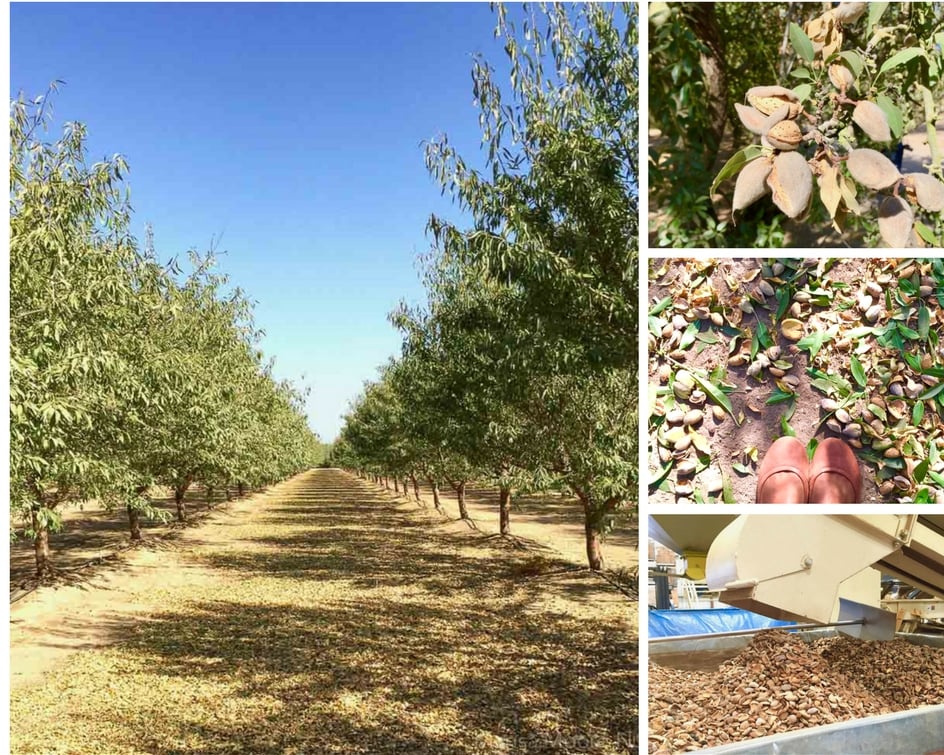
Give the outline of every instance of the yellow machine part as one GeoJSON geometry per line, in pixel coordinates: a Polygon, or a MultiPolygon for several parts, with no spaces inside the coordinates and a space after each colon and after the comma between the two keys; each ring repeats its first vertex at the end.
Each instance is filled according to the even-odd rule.
{"type": "Polygon", "coordinates": [[[686,568],[685,577],[693,581],[704,581],[706,576],[706,564],[708,555],[706,551],[701,551],[685,550],[682,555],[686,560],[686,568]]]}

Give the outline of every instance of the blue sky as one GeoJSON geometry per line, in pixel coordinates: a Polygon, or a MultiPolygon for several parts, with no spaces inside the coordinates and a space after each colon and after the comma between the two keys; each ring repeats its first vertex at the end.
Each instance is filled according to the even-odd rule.
{"type": "Polygon", "coordinates": [[[500,69],[504,55],[493,35],[495,17],[486,3],[400,4],[36,4],[12,4],[10,94],[42,95],[54,78],[67,83],[53,99],[56,129],[70,119],[88,126],[90,160],[121,152],[129,161],[136,234],[142,241],[145,222],[154,226],[156,252],[164,258],[207,249],[216,238],[223,270],[256,301],[256,322],[267,334],[262,348],[276,359],[276,374],[311,385],[310,423],[323,439],[331,440],[340,428],[340,415],[381,363],[399,350],[400,338],[385,317],[401,298],[420,303],[424,296],[415,257],[429,249],[424,229],[430,212],[457,219],[458,213],[426,172],[421,143],[445,132],[469,163],[480,161],[480,136],[471,85],[472,53],[481,52],[500,69]]]}

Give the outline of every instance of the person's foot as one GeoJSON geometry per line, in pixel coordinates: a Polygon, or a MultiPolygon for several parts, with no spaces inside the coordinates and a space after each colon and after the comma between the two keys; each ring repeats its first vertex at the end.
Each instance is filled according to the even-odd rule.
{"type": "Polygon", "coordinates": [[[829,438],[819,443],[810,464],[809,477],[809,503],[859,503],[861,496],[861,473],[857,458],[849,445],[837,438],[829,438]]]}
{"type": "Polygon", "coordinates": [[[767,452],[758,471],[756,503],[806,503],[809,497],[808,464],[806,447],[794,437],[786,436],[776,440],[767,452]]]}

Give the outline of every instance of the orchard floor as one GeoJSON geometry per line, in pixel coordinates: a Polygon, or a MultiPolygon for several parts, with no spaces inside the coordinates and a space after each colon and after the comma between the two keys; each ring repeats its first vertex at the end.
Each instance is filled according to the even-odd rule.
{"type": "Polygon", "coordinates": [[[636,602],[548,547],[526,548],[461,525],[337,470],[316,470],[229,505],[156,547],[127,550],[116,568],[100,568],[79,584],[41,587],[11,608],[11,753],[387,753],[636,752],[637,692],[636,602]]]}

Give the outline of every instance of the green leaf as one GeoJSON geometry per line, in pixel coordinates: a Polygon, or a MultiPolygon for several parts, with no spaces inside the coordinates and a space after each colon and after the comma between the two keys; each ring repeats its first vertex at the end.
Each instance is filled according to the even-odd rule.
{"type": "Polygon", "coordinates": [[[852,51],[845,51],[840,53],[840,57],[848,66],[857,79],[863,70],[864,64],[862,57],[859,53],[852,51]]]}
{"type": "Polygon", "coordinates": [[[940,486],[944,487],[944,476],[937,472],[933,471],[929,471],[928,476],[930,476],[932,480],[940,486]]]}
{"type": "Polygon", "coordinates": [[[713,332],[709,331],[707,332],[700,332],[696,333],[695,338],[699,341],[703,343],[710,344],[717,344],[719,341],[718,335],[713,332]]]}
{"type": "Polygon", "coordinates": [[[759,157],[763,153],[763,148],[759,145],[750,145],[733,154],[721,169],[715,178],[710,188],[709,193],[714,193],[719,185],[724,181],[740,172],[747,163],[759,157]]]}
{"type": "Polygon", "coordinates": [[[938,242],[933,230],[923,223],[916,220],[914,226],[916,233],[926,242],[933,245],[938,245],[938,242]]]}
{"type": "Polygon", "coordinates": [[[920,339],[927,339],[930,331],[930,313],[927,307],[922,304],[918,313],[918,331],[920,339]]]}
{"type": "Polygon", "coordinates": [[[673,464],[670,463],[663,466],[658,477],[650,483],[648,487],[650,493],[659,489],[660,485],[667,479],[673,468],[673,464]]]}
{"type": "Polygon", "coordinates": [[[918,400],[925,400],[933,398],[941,393],[944,389],[944,382],[941,382],[930,388],[923,393],[918,397],[918,400]]]}
{"type": "Polygon", "coordinates": [[[850,364],[853,377],[860,387],[866,387],[867,382],[864,370],[858,359],[853,354],[850,358],[850,364]]]}
{"type": "Polygon", "coordinates": [[[799,349],[809,351],[811,359],[814,358],[824,343],[831,341],[834,335],[832,331],[825,332],[823,331],[816,331],[800,339],[796,344],[799,349]]]}
{"type": "Polygon", "coordinates": [[[916,331],[906,326],[902,323],[898,323],[897,328],[900,333],[906,337],[911,340],[915,340],[919,339],[919,333],[916,331]]]}
{"type": "Polygon", "coordinates": [[[799,79],[804,80],[810,80],[811,76],[810,71],[806,68],[801,67],[797,68],[790,72],[790,77],[799,79]]]}
{"type": "Polygon", "coordinates": [[[666,296],[653,306],[648,313],[651,317],[659,314],[669,307],[673,301],[671,296],[666,296]]]}
{"type": "Polygon", "coordinates": [[[785,287],[781,287],[776,290],[776,296],[778,303],[776,314],[774,316],[774,320],[780,321],[791,304],[792,296],[792,292],[791,288],[785,287]]]}
{"type": "Polygon", "coordinates": [[[899,66],[906,64],[918,56],[926,56],[924,49],[917,47],[911,47],[900,51],[885,61],[879,69],[879,76],[899,66]]]}
{"type": "Polygon", "coordinates": [[[924,480],[929,470],[929,462],[926,458],[916,466],[913,473],[913,479],[917,484],[921,484],[924,480]]]}
{"type": "Polygon", "coordinates": [[[766,405],[772,405],[785,402],[795,398],[795,393],[782,391],[781,389],[777,388],[765,402],[766,405]]]}
{"type": "Polygon", "coordinates": [[[898,107],[889,97],[884,94],[879,94],[876,99],[876,103],[885,114],[889,124],[892,135],[895,139],[899,139],[903,133],[904,125],[903,115],[898,107]]]}
{"type": "Polygon", "coordinates": [[[914,370],[918,372],[921,372],[920,360],[917,355],[913,354],[909,352],[905,352],[902,356],[907,364],[914,370]]]}
{"type": "Polygon", "coordinates": [[[698,326],[696,322],[692,322],[688,326],[685,331],[684,331],[679,343],[679,349],[685,350],[689,348],[694,342],[696,334],[698,331],[698,326]]]}
{"type": "Polygon", "coordinates": [[[875,334],[876,328],[872,326],[859,326],[861,327],[854,328],[846,332],[846,336],[852,339],[858,339],[864,336],[875,334]]]}
{"type": "Polygon", "coordinates": [[[798,56],[809,64],[814,60],[814,50],[812,42],[806,34],[795,22],[791,22],[789,26],[789,35],[791,43],[798,56]]]}
{"type": "Polygon", "coordinates": [[[809,84],[802,84],[793,88],[792,90],[801,102],[808,100],[812,92],[812,86],[809,84]]]}
{"type": "Polygon", "coordinates": [[[732,463],[732,469],[742,475],[750,475],[754,472],[747,466],[741,463],[732,463]]]}
{"type": "Polygon", "coordinates": [[[694,380],[699,386],[714,402],[722,407],[732,418],[737,426],[740,424],[735,416],[731,402],[722,390],[712,383],[693,372],[691,373],[694,380]]]}
{"type": "Polygon", "coordinates": [[[921,424],[925,411],[925,407],[924,402],[919,400],[915,402],[912,412],[912,422],[915,427],[921,424]]]}
{"type": "Polygon", "coordinates": [[[867,33],[871,33],[871,31],[881,18],[888,6],[890,2],[870,2],[868,8],[867,33]]]}
{"type": "Polygon", "coordinates": [[[648,316],[648,328],[650,333],[656,338],[660,338],[665,322],[659,318],[654,316],[648,316]]]}

